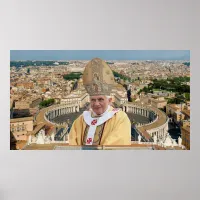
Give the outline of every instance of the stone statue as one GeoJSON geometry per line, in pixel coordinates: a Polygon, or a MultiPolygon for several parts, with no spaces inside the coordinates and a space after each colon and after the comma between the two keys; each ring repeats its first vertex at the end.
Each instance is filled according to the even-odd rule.
{"type": "Polygon", "coordinates": [[[36,139],[36,144],[44,144],[45,143],[44,138],[45,140],[45,135],[43,134],[45,134],[43,129],[42,129],[38,132],[37,141],[36,139]]]}
{"type": "Polygon", "coordinates": [[[50,136],[46,136],[44,139],[44,143],[46,144],[50,144],[51,143],[50,136]]]}
{"type": "Polygon", "coordinates": [[[41,129],[39,133],[44,137],[45,137],[45,133],[44,129],[41,129]]]}
{"type": "Polygon", "coordinates": [[[172,139],[173,143],[172,141],[173,145],[173,146],[177,146],[176,140],[174,139],[172,139]]]}
{"type": "Polygon", "coordinates": [[[32,139],[32,143],[36,143],[37,138],[34,136],[32,139]]]}
{"type": "Polygon", "coordinates": [[[142,142],[141,141],[141,135],[139,135],[138,138],[138,143],[142,142]]]}
{"type": "Polygon", "coordinates": [[[29,146],[32,142],[32,138],[31,133],[28,138],[28,144],[29,146]]]}
{"type": "Polygon", "coordinates": [[[157,138],[156,133],[153,138],[155,144],[156,142],[157,144],[157,138]]]}
{"type": "Polygon", "coordinates": [[[54,142],[54,133],[52,133],[50,137],[51,137],[51,141],[54,142]]]}
{"type": "Polygon", "coordinates": [[[179,135],[178,141],[178,145],[181,146],[182,144],[182,139],[179,135]]]}

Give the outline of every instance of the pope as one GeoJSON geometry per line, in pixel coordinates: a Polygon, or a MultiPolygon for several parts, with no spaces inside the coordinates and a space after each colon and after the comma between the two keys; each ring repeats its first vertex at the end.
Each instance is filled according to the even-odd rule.
{"type": "Polygon", "coordinates": [[[86,89],[90,96],[90,111],[85,111],[75,120],[71,128],[69,135],[69,145],[131,145],[131,124],[127,114],[120,109],[115,108],[111,106],[112,102],[112,98],[110,96],[111,91],[114,84],[115,83],[114,78],[112,71],[108,65],[102,60],[98,58],[93,58],[86,66],[83,75],[83,83],[86,89]]]}

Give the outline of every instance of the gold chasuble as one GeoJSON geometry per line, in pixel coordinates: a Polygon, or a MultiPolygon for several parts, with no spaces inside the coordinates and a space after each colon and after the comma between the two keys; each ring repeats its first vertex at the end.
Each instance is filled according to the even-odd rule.
{"type": "MultiPolygon", "coordinates": [[[[129,119],[126,113],[120,110],[119,110],[109,119],[102,124],[98,125],[95,130],[94,136],[91,145],[131,145],[131,124],[129,119]]],[[[82,114],[75,120],[70,131],[69,136],[69,145],[87,145],[88,135],[89,130],[90,126],[85,122],[83,114],[82,114]]],[[[108,111],[108,112],[116,110],[112,107],[110,107],[108,111]]],[[[92,111],[91,113],[91,118],[93,118],[92,111]]],[[[98,117],[94,118],[95,119],[98,117]]]]}

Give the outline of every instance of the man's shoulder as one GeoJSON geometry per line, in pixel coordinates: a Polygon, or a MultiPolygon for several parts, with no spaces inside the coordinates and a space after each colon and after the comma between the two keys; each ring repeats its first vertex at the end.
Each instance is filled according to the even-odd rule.
{"type": "Polygon", "coordinates": [[[81,122],[83,119],[83,114],[80,114],[74,121],[74,123],[81,122]]]}
{"type": "MultiPolygon", "coordinates": [[[[126,113],[123,111],[121,110],[123,109],[118,108],[118,112],[116,112],[115,117],[119,119],[123,119],[128,117],[126,113]]],[[[116,110],[117,110],[117,109],[116,108],[116,110]]]]}
{"type": "Polygon", "coordinates": [[[113,108],[112,106],[111,111],[116,111],[117,115],[118,113],[123,114],[127,114],[120,108],[113,108]]]}

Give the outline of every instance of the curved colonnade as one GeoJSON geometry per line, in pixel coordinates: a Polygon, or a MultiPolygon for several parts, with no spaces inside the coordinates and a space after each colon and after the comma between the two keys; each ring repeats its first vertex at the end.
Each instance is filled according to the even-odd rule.
{"type": "Polygon", "coordinates": [[[138,104],[128,103],[124,105],[123,106],[123,111],[141,115],[146,117],[149,118],[150,123],[143,124],[139,123],[141,124],[136,125],[136,129],[142,134],[140,135],[145,135],[145,133],[147,133],[152,137],[156,136],[158,140],[159,139],[163,139],[167,135],[168,131],[168,118],[165,113],[158,109],[154,107],[150,106],[143,106],[138,104]]]}
{"type": "MultiPolygon", "coordinates": [[[[152,137],[157,136],[157,139],[160,139],[165,138],[168,132],[168,118],[165,113],[158,109],[154,107],[150,106],[143,106],[138,104],[128,103],[123,105],[123,111],[128,112],[129,112],[143,116],[148,118],[150,122],[148,123],[139,123],[136,125],[136,129],[142,134],[140,135],[145,135],[145,133],[147,133],[152,137]]],[[[79,112],[79,105],[77,104],[59,104],[61,105],[52,106],[47,109],[44,114],[44,117],[45,121],[54,125],[58,125],[58,124],[58,123],[53,122],[53,119],[59,116],[69,113],[79,112]]],[[[59,125],[63,125],[61,124],[59,124],[59,125]]]]}
{"type": "Polygon", "coordinates": [[[79,111],[79,105],[77,104],[59,104],[61,105],[57,105],[53,107],[50,107],[44,114],[44,118],[46,121],[55,125],[63,125],[63,123],[57,123],[53,122],[53,119],[59,116],[64,115],[68,113],[80,112],[79,111]]]}
{"type": "Polygon", "coordinates": [[[150,122],[148,123],[137,123],[136,127],[140,127],[144,125],[151,124],[156,120],[158,119],[158,117],[157,113],[152,110],[148,109],[146,108],[148,107],[143,107],[139,105],[133,104],[125,104],[123,107],[123,111],[125,111],[127,113],[131,113],[143,116],[149,119],[150,122]]]}

